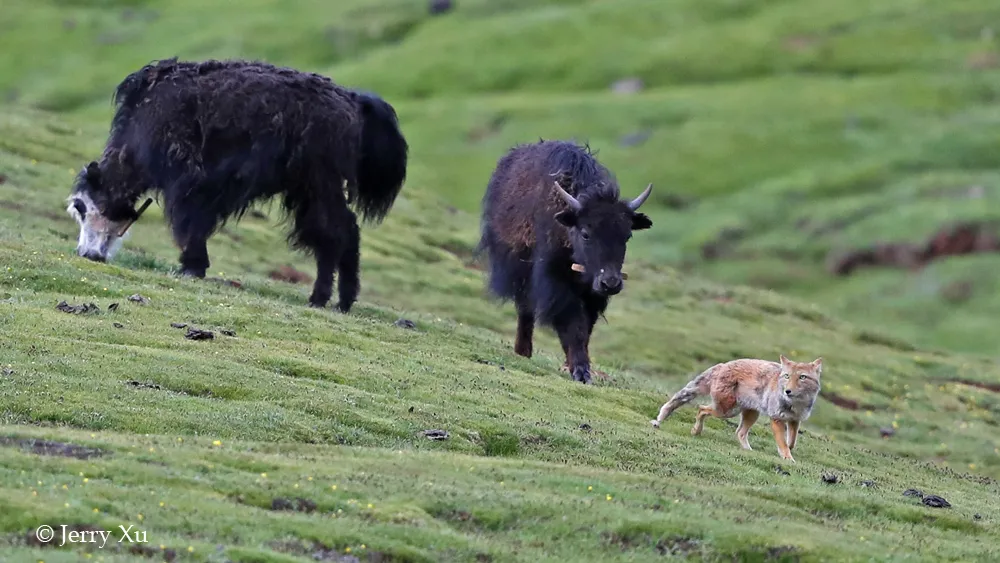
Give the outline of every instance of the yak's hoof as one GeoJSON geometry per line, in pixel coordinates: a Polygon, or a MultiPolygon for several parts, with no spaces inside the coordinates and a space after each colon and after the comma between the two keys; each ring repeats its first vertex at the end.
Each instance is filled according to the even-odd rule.
{"type": "Polygon", "coordinates": [[[206,270],[204,269],[183,268],[180,273],[181,276],[186,277],[190,277],[200,279],[204,279],[206,276],[206,270]]]}
{"type": "Polygon", "coordinates": [[[345,314],[349,313],[352,307],[353,303],[338,302],[336,307],[340,312],[345,314]]]}
{"type": "Polygon", "coordinates": [[[591,383],[591,377],[590,370],[586,368],[575,368],[572,373],[574,380],[582,383],[587,384],[591,383]]]}

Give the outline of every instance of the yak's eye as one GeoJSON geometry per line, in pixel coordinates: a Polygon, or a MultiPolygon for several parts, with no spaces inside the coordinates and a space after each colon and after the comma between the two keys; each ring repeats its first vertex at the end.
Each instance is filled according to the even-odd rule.
{"type": "Polygon", "coordinates": [[[78,213],[81,220],[85,219],[87,210],[85,204],[79,199],[73,199],[73,205],[75,209],[78,213]]]}
{"type": "Polygon", "coordinates": [[[588,240],[590,239],[590,235],[588,231],[584,230],[581,231],[581,236],[583,240],[588,240]]]}

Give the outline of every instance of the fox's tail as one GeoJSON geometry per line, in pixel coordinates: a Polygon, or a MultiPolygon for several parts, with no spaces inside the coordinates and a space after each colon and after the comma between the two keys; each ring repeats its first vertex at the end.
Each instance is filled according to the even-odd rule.
{"type": "Polygon", "coordinates": [[[667,402],[662,406],[656,419],[651,421],[653,428],[659,428],[661,422],[668,417],[678,408],[690,402],[700,395],[708,394],[708,382],[716,369],[723,365],[722,363],[711,366],[693,379],[683,388],[679,391],[667,402]]]}

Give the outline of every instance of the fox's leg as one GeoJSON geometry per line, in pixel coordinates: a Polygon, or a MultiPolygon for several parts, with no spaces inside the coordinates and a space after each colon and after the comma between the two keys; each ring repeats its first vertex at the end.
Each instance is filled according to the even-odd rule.
{"type": "Polygon", "coordinates": [[[758,411],[750,409],[742,410],[741,421],[736,434],[739,441],[742,447],[747,450],[752,450],[748,440],[748,436],[750,429],[758,419],[759,415],[758,411]]]}
{"type": "Polygon", "coordinates": [[[783,459],[791,460],[794,463],[791,453],[786,442],[787,427],[785,421],[776,420],[772,420],[771,423],[773,433],[775,438],[779,453],[783,459]]]}
{"type": "Polygon", "coordinates": [[[796,444],[799,427],[800,422],[796,420],[792,420],[787,422],[787,427],[786,442],[790,452],[794,448],[796,444]]]}
{"type": "Polygon", "coordinates": [[[694,436],[700,435],[703,430],[704,420],[709,416],[715,414],[716,410],[713,404],[698,407],[698,412],[696,416],[695,424],[692,428],[691,433],[694,436]]]}

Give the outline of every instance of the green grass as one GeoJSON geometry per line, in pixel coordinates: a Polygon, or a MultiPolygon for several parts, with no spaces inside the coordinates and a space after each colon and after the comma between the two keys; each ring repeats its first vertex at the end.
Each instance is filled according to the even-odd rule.
{"type": "Polygon", "coordinates": [[[696,560],[792,561],[981,560],[997,557],[1000,395],[981,386],[1000,382],[991,330],[1000,307],[996,255],[938,261],[919,273],[872,269],[842,280],[822,270],[828,252],[881,240],[920,240],[948,220],[997,218],[1000,72],[966,65],[998,50],[986,27],[998,11],[986,1],[815,2],[469,1],[447,16],[430,19],[416,1],[251,2],[224,13],[197,2],[14,2],[0,14],[0,51],[22,53],[0,62],[0,254],[0,436],[0,493],[0,558],[15,561],[143,561],[169,550],[185,561],[378,561],[653,560],[670,553],[696,560]],[[94,264],[72,256],[77,227],[63,210],[73,174],[100,151],[107,131],[110,92],[123,75],[149,60],[173,56],[260,56],[378,91],[396,106],[413,151],[407,185],[385,224],[362,231],[362,298],[349,316],[305,307],[310,287],[269,280],[268,271],[286,264],[313,275],[313,263],[287,250],[274,214],[230,225],[210,241],[211,276],[241,281],[241,288],[175,277],[177,255],[157,205],[150,208],[113,264],[94,264]],[[506,147],[543,136],[586,139],[618,174],[628,195],[654,181],[653,228],[634,237],[626,266],[631,278],[594,334],[593,360],[614,379],[585,388],[559,372],[559,345],[548,331],[539,331],[532,360],[512,354],[514,311],[484,297],[482,273],[470,260],[478,228],[478,203],[491,169],[506,147]],[[797,464],[780,463],[765,420],[751,433],[752,452],[739,450],[732,425],[712,419],[699,439],[689,435],[693,409],[683,409],[656,432],[647,424],[668,395],[709,364],[737,357],[776,358],[780,352],[800,360],[825,357],[824,394],[795,451],[797,464]],[[142,528],[152,551],[74,546],[38,548],[25,541],[40,524],[142,528]],[[747,232],[717,261],[701,259],[700,247],[728,227],[747,232]],[[107,454],[80,460],[32,443],[37,438],[101,449],[107,454]],[[951,509],[932,509],[901,493],[909,487],[947,498],[951,509]],[[630,97],[609,92],[611,81],[640,76],[647,88],[630,97]],[[948,303],[941,289],[956,281],[973,283],[968,302],[948,303]],[[74,316],[55,309],[60,301],[98,304],[99,314],[74,316]],[[216,331],[213,341],[190,341],[172,322],[216,331]],[[667,207],[668,192],[695,202],[681,211],[667,207]],[[447,440],[428,440],[427,429],[447,430],[447,440]],[[641,131],[649,136],[638,146],[621,140],[641,131]],[[400,316],[416,322],[412,331],[393,324],[400,316]],[[982,185],[982,199],[962,196],[982,185]]]}

